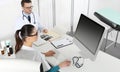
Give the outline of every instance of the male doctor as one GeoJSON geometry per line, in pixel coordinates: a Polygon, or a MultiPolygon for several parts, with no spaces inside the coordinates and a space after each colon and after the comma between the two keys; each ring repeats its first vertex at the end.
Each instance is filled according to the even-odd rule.
{"type": "Polygon", "coordinates": [[[21,2],[22,10],[21,15],[17,20],[17,22],[15,26],[15,31],[21,29],[23,25],[27,24],[31,24],[35,26],[39,31],[40,29],[40,33],[41,32],[47,33],[49,31],[42,25],[41,25],[38,19],[39,19],[32,11],[33,6],[32,5],[32,1],[30,0],[22,0],[21,2]]]}

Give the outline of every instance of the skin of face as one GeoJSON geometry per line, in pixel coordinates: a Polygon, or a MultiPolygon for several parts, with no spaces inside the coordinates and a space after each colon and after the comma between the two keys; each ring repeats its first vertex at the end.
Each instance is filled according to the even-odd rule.
{"type": "Polygon", "coordinates": [[[27,14],[30,14],[32,11],[32,6],[33,8],[32,3],[24,3],[24,6],[22,7],[23,11],[27,14]]]}

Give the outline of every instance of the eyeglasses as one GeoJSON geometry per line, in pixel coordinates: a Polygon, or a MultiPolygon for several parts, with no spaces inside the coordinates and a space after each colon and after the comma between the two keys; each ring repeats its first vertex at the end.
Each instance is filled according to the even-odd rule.
{"type": "Polygon", "coordinates": [[[30,37],[34,36],[37,36],[38,34],[38,32],[37,32],[33,35],[29,35],[30,37]]]}
{"type": "Polygon", "coordinates": [[[34,7],[32,6],[28,7],[23,7],[27,9],[32,9],[34,7]]]}

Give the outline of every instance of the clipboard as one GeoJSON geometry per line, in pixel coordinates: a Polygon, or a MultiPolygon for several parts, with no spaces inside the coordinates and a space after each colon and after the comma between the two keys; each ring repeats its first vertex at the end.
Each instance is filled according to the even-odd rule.
{"type": "Polygon", "coordinates": [[[64,38],[60,40],[51,41],[51,44],[57,49],[61,48],[65,46],[73,44],[73,41],[67,38],[64,38]]]}

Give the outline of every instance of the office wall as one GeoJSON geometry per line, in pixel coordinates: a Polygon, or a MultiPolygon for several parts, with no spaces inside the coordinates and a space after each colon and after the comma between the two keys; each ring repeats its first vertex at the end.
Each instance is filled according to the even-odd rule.
{"type": "Polygon", "coordinates": [[[87,11],[88,5],[87,6],[88,0],[57,0],[56,3],[56,25],[63,28],[64,30],[64,31],[68,32],[66,31],[70,31],[70,24],[71,26],[73,23],[74,27],[73,25],[74,29],[73,29],[74,31],[76,27],[81,13],[85,14],[86,15],[87,15],[87,11]],[[72,13],[74,14],[71,14],[72,13]]]}
{"type": "Polygon", "coordinates": [[[17,13],[18,13],[18,9],[16,8],[18,8],[17,1],[15,0],[0,0],[0,40],[6,37],[11,37],[11,36],[13,33],[13,28],[17,13]]]}
{"type": "Polygon", "coordinates": [[[61,27],[63,27],[61,28],[65,31],[67,31],[70,26],[70,21],[71,23],[70,19],[71,15],[71,0],[56,0],[56,26],[61,27]]]}
{"type": "Polygon", "coordinates": [[[53,13],[51,12],[53,12],[52,8],[53,10],[52,5],[52,0],[39,0],[39,9],[40,19],[40,23],[45,25],[46,27],[51,28],[53,27],[53,13]]]}
{"type": "Polygon", "coordinates": [[[88,2],[90,1],[86,0],[74,0],[74,23],[73,21],[74,27],[74,32],[75,30],[79,20],[80,16],[81,13],[86,15],[87,17],[88,13],[88,8],[89,10],[88,6],[88,2]]]}
{"type": "MultiPolygon", "coordinates": [[[[65,32],[70,31],[71,17],[71,5],[72,1],[71,3],[72,0],[39,0],[39,3],[40,7],[39,5],[40,13],[39,11],[40,15],[40,19],[41,23],[46,25],[46,23],[48,27],[50,28],[54,25],[52,24],[56,24],[56,26],[61,27],[65,32]]],[[[74,28],[75,26],[74,30],[76,27],[77,23],[79,19],[80,13],[82,13],[87,14],[88,0],[74,0],[74,9],[73,13],[74,11],[73,18],[74,16],[73,24],[75,25],[74,28]]]]}

